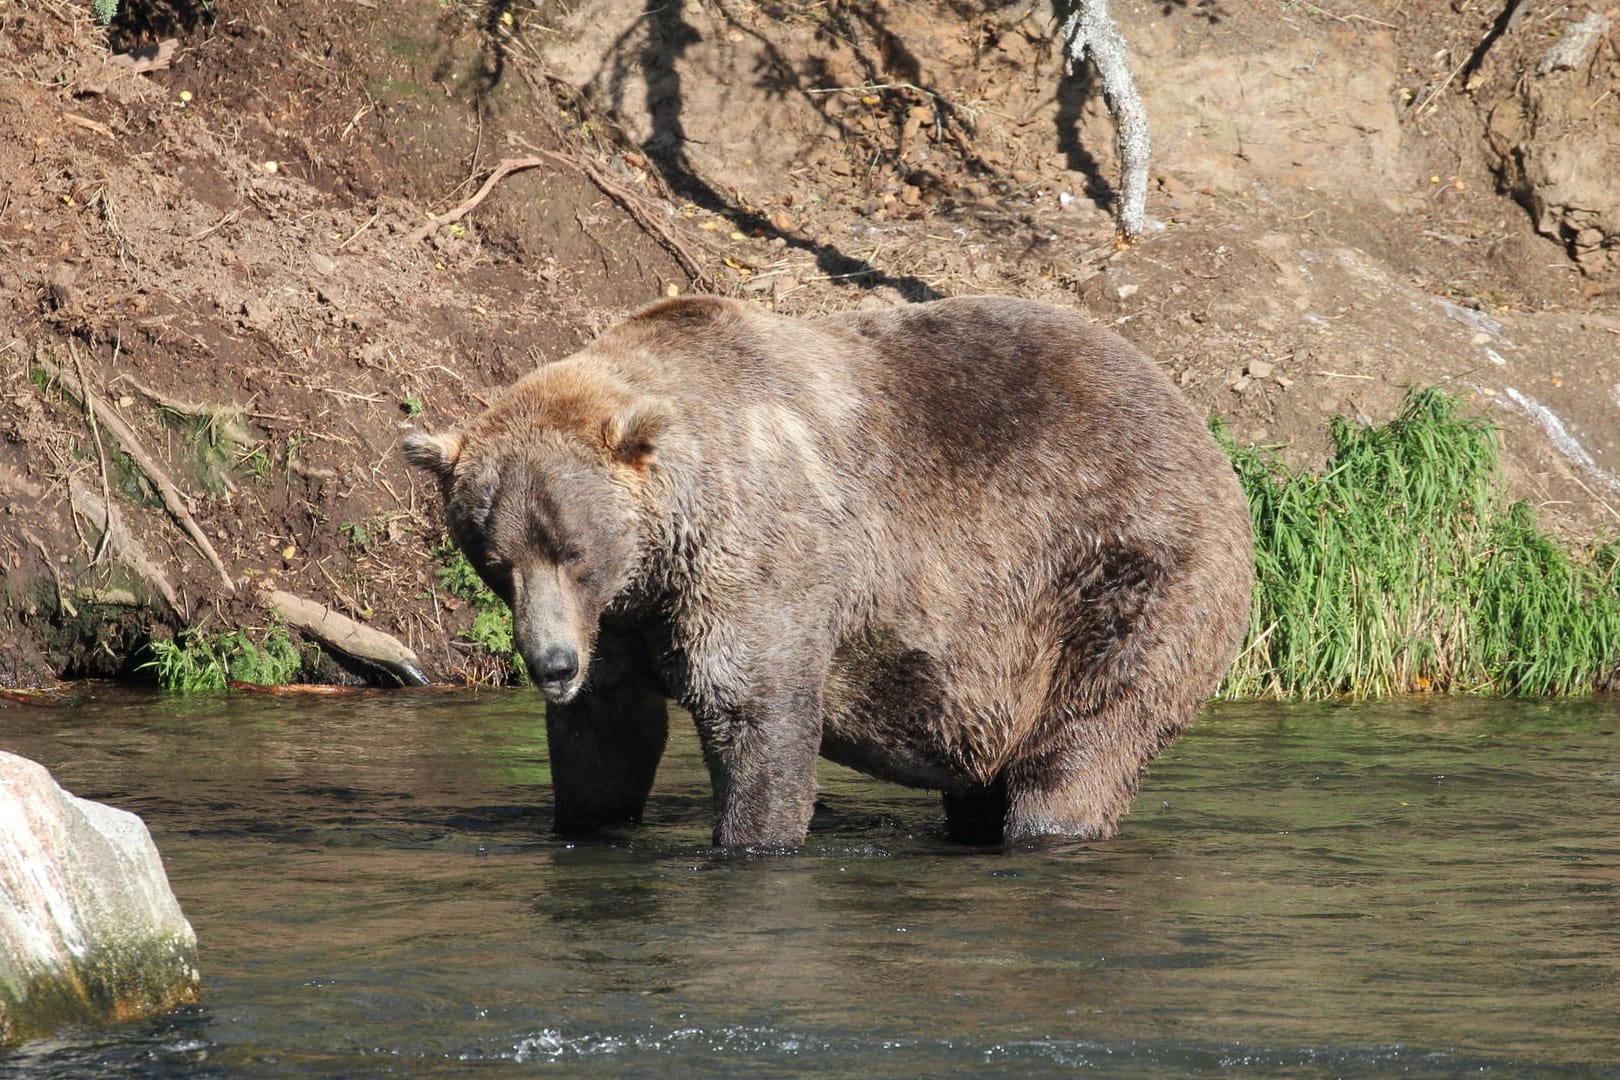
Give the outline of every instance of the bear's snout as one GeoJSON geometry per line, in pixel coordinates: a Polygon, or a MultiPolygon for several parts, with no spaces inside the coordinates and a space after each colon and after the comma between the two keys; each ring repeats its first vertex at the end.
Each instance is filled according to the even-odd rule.
{"type": "Polygon", "coordinates": [[[578,653],[570,647],[553,646],[524,657],[531,679],[550,700],[563,700],[569,695],[570,685],[579,671],[578,653]]]}

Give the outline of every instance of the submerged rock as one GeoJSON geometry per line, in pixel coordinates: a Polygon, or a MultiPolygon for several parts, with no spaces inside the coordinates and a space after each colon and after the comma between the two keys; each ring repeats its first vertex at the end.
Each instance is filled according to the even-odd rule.
{"type": "Polygon", "coordinates": [[[66,1024],[130,1020],[197,1001],[199,992],[195,935],[176,901],[147,828],[137,815],[73,796],[58,786],[43,765],[0,751],[0,1046],[40,1036],[66,1024]]]}

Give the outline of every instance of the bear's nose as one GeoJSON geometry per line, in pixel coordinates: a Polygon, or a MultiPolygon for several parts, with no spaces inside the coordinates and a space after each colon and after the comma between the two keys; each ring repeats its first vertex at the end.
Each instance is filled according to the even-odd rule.
{"type": "Polygon", "coordinates": [[[563,684],[572,679],[578,671],[578,657],[575,651],[566,647],[554,646],[527,660],[532,680],[539,684],[563,684]]]}

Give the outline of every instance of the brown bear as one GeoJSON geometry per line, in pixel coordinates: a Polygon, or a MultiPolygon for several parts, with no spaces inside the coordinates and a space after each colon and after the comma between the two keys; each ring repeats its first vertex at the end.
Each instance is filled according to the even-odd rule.
{"type": "Polygon", "coordinates": [[[1061,309],[1015,299],[963,298],[799,321],[717,297],[656,303],[573,355],[528,373],[461,431],[407,436],[406,457],[440,479],[451,535],[484,579],[513,608],[515,644],[543,695],[559,829],[639,820],[667,737],[666,698],[693,714],[717,800],[716,844],[788,849],[803,843],[815,799],[817,754],[888,781],[942,791],[949,832],[1013,845],[1049,836],[1100,838],[1113,834],[1150,759],[1190,722],[1233,658],[1246,628],[1252,581],[1249,511],[1230,465],[1196,414],[1152,363],[1119,337],[1061,309]]]}

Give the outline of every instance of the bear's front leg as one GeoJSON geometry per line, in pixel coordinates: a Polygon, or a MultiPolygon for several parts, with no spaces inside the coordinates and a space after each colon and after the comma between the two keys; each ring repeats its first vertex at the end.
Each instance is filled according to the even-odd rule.
{"type": "Polygon", "coordinates": [[[590,680],[583,692],[570,702],[546,705],[546,729],[555,803],[555,828],[563,832],[639,822],[665,748],[668,726],[667,702],[664,695],[608,650],[593,664],[590,680]]]}
{"type": "Polygon", "coordinates": [[[741,708],[720,711],[696,710],[695,715],[718,806],[713,841],[719,847],[789,849],[802,846],[813,811],[816,791],[816,764],[821,738],[821,702],[819,693],[801,692],[757,696],[741,708]]]}

